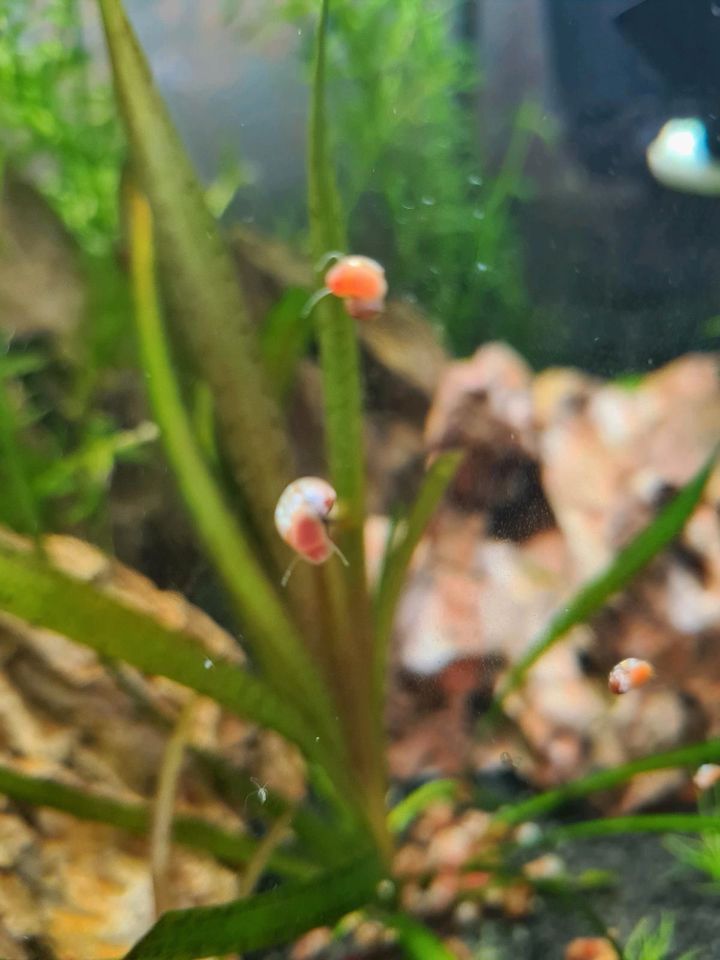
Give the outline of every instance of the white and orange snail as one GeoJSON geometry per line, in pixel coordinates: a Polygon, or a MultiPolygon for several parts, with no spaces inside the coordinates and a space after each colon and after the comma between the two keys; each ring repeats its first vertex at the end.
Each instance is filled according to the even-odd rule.
{"type": "Polygon", "coordinates": [[[285,488],[277,503],[274,516],[276,528],[284,541],[296,552],[297,556],[283,578],[283,586],[287,581],[298,559],[302,559],[313,565],[323,564],[335,553],[343,562],[348,563],[337,546],[330,537],[328,527],[330,515],[337,501],[336,491],[327,481],[317,477],[303,477],[294,481],[285,488]]]}
{"type": "Polygon", "coordinates": [[[654,677],[655,673],[653,666],[647,661],[631,657],[621,661],[611,669],[608,679],[608,687],[613,694],[624,694],[645,685],[654,677]]]}

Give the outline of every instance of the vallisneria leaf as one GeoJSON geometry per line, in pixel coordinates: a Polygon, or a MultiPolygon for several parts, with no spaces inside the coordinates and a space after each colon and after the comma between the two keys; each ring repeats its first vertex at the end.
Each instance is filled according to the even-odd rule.
{"type": "MultiPolygon", "coordinates": [[[[133,834],[144,835],[149,832],[151,815],[148,807],[142,804],[129,804],[70,787],[50,779],[29,777],[0,765],[0,792],[16,801],[63,811],[80,819],[110,825],[133,834]]],[[[177,816],[173,823],[173,838],[183,845],[207,852],[228,865],[239,866],[246,864],[256,853],[258,842],[249,837],[224,830],[211,823],[195,817],[177,816]]],[[[268,867],[288,878],[305,878],[315,872],[312,864],[283,851],[275,850],[268,863],[268,867]]]]}
{"type": "Polygon", "coordinates": [[[513,667],[497,693],[492,707],[481,725],[491,722],[498,714],[506,697],[522,684],[530,668],[574,626],[584,622],[601,609],[612,596],[623,588],[680,533],[699,502],[717,456],[715,450],[700,470],[644,530],[640,532],[604,571],[584,586],[564,608],[556,614],[527,652],[513,667]]]}
{"type": "Polygon", "coordinates": [[[638,814],[633,816],[613,817],[591,820],[554,828],[546,832],[544,839],[550,842],[579,838],[648,832],[665,834],[676,832],[698,833],[712,831],[720,833],[720,815],[684,814],[668,813],[670,814],[638,814]]]}
{"type": "Polygon", "coordinates": [[[70,577],[52,568],[41,558],[3,543],[0,547],[0,609],[33,625],[54,631],[93,649],[103,656],[124,661],[149,674],[164,676],[211,698],[232,712],[277,731],[299,745],[312,757],[317,751],[316,734],[286,700],[279,698],[265,682],[234,665],[215,657],[208,668],[206,650],[197,640],[181,631],[170,630],[148,615],[123,604],[101,592],[92,585],[70,577]]]}
{"type": "Polygon", "coordinates": [[[232,261],[206,206],[202,190],[150,74],[149,67],[126,16],[120,0],[99,0],[117,95],[130,145],[133,170],[153,209],[166,291],[172,309],[172,316],[190,355],[213,392],[215,410],[229,463],[249,505],[250,513],[280,571],[286,566],[286,552],[273,528],[273,511],[280,492],[292,478],[291,461],[278,405],[265,381],[257,338],[249,320],[232,261]]]}
{"type": "Polygon", "coordinates": [[[192,960],[213,956],[222,956],[286,943],[315,926],[333,923],[343,915],[362,906],[372,898],[381,874],[376,855],[370,854],[343,867],[305,882],[293,882],[267,893],[215,907],[197,908],[166,913],[126,956],[124,960],[192,960]]]}
{"type": "MultiPolygon", "coordinates": [[[[343,507],[343,534],[340,542],[349,562],[348,577],[358,581],[364,579],[363,534],[365,487],[364,466],[364,446],[358,339],[355,330],[355,321],[350,318],[338,298],[328,297],[317,304],[313,312],[319,344],[324,387],[327,453],[332,481],[343,507]]],[[[308,195],[312,254],[319,267],[330,252],[345,252],[346,238],[328,142],[326,95],[326,55],[329,0],[323,0],[317,33],[312,91],[308,167],[308,195]]],[[[323,285],[323,270],[319,269],[317,277],[318,287],[323,285]]]]}
{"type": "Polygon", "coordinates": [[[648,756],[603,771],[599,771],[511,806],[505,807],[496,814],[495,820],[509,825],[513,825],[542,816],[575,799],[603,790],[608,790],[640,774],[657,770],[684,767],[694,769],[701,764],[720,761],[720,738],[706,742],[648,756]]]}
{"type": "Polygon", "coordinates": [[[332,737],[335,725],[328,699],[302,641],[256,557],[252,546],[228,504],[199,450],[176,380],[155,283],[153,229],[150,207],[143,195],[131,185],[128,189],[129,231],[131,242],[131,268],[135,318],[146,385],[167,454],[182,494],[205,546],[223,579],[248,630],[248,641],[266,677],[298,710],[314,717],[325,744],[332,737]]]}
{"type": "Polygon", "coordinates": [[[0,376],[0,455],[4,464],[6,473],[6,495],[14,501],[13,516],[17,517],[23,531],[29,533],[37,540],[41,530],[41,520],[39,507],[26,470],[18,430],[17,420],[11,405],[6,382],[0,376]]]}
{"type": "Polygon", "coordinates": [[[268,377],[280,398],[284,399],[292,386],[299,362],[305,353],[312,337],[313,320],[312,315],[305,310],[309,295],[306,289],[291,287],[284,292],[280,300],[273,306],[264,320],[261,336],[261,349],[264,366],[268,377]]]}
{"type": "MultiPolygon", "coordinates": [[[[338,495],[338,520],[334,532],[348,565],[342,572],[329,563],[321,570],[322,612],[328,623],[322,652],[338,692],[339,711],[354,769],[366,795],[359,799],[380,845],[389,848],[383,801],[385,781],[381,710],[375,708],[373,693],[373,624],[367,587],[364,542],[365,504],[365,455],[359,344],[354,322],[336,297],[325,297],[313,309],[323,380],[326,450],[331,481],[338,495]]],[[[312,87],[308,165],[308,196],[312,253],[318,269],[317,282],[320,288],[324,282],[322,264],[329,253],[345,251],[345,231],[328,141],[326,94],[326,64],[329,0],[322,0],[316,38],[312,87]]]]}
{"type": "Polygon", "coordinates": [[[449,451],[438,455],[427,472],[415,501],[406,516],[395,522],[390,534],[375,599],[376,641],[376,690],[378,697],[382,697],[387,675],[387,654],[392,631],[393,619],[411,558],[429,521],[434,513],[457,470],[464,454],[457,451],[449,451]]]}

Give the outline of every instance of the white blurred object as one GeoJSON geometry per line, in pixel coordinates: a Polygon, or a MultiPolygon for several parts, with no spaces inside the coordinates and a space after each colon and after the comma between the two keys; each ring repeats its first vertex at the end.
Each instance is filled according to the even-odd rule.
{"type": "Polygon", "coordinates": [[[647,148],[646,155],[648,166],[655,179],[663,185],[678,191],[702,195],[720,195],[720,161],[712,155],[709,148],[707,128],[703,121],[696,117],[670,119],[647,148]]]}

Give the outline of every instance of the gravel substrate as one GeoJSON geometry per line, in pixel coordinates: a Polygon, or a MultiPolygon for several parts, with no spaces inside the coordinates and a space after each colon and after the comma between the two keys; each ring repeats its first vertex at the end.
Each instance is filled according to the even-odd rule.
{"type": "MultiPolygon", "coordinates": [[[[610,840],[603,838],[573,841],[564,845],[560,852],[571,872],[596,869],[613,871],[617,876],[617,886],[611,890],[591,894],[588,902],[599,916],[619,933],[619,938],[622,943],[640,919],[646,916],[656,924],[664,913],[675,918],[675,936],[668,960],[674,960],[690,948],[697,948],[697,960],[720,960],[720,891],[712,891],[703,886],[704,878],[679,865],[676,859],[664,848],[662,839],[654,836],[629,836],[610,840]]],[[[513,924],[498,920],[486,920],[483,926],[482,945],[477,960],[562,960],[565,944],[574,937],[596,935],[588,920],[569,910],[566,904],[542,900],[531,919],[513,924]]]]}

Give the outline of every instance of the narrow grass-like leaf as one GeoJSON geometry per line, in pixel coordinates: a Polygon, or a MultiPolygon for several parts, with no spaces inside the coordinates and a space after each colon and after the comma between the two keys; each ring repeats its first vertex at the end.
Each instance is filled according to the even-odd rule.
{"type": "Polygon", "coordinates": [[[438,801],[455,799],[461,787],[460,783],[456,780],[450,779],[437,779],[422,785],[412,792],[395,806],[388,815],[388,827],[392,833],[402,833],[428,806],[438,801]]]}
{"type": "Polygon", "coordinates": [[[601,609],[613,595],[627,586],[629,582],[679,534],[700,500],[705,486],[716,459],[716,451],[711,456],[695,476],[641,533],[634,538],[602,573],[581,588],[565,608],[556,614],[527,652],[513,667],[495,697],[492,707],[481,725],[489,724],[496,718],[506,697],[522,684],[530,668],[574,626],[584,622],[601,609]]]}
{"type": "Polygon", "coordinates": [[[388,649],[392,631],[393,619],[412,555],[421,537],[457,470],[464,455],[462,452],[451,451],[440,454],[434,461],[424,479],[418,495],[407,515],[393,525],[383,562],[382,570],[375,599],[376,641],[375,679],[377,696],[382,698],[387,675],[388,649]]]}
{"type": "Polygon", "coordinates": [[[502,809],[495,817],[496,821],[511,825],[534,819],[562,806],[575,799],[600,791],[610,789],[640,774],[657,770],[682,767],[693,769],[703,763],[720,761],[720,738],[706,742],[652,755],[612,768],[594,773],[555,789],[502,809]]]}
{"type": "Polygon", "coordinates": [[[670,836],[665,839],[664,846],[684,865],[706,874],[710,879],[712,888],[717,892],[720,888],[720,833],[704,831],[699,838],[690,840],[675,836],[670,836]]]}
{"type": "Polygon", "coordinates": [[[261,334],[261,350],[263,363],[267,376],[281,399],[285,398],[293,383],[299,361],[304,356],[312,336],[313,324],[312,314],[305,310],[309,295],[306,289],[292,287],[284,292],[281,298],[270,310],[264,321],[261,334]]]}
{"type": "Polygon", "coordinates": [[[5,468],[7,485],[7,494],[14,502],[13,518],[18,529],[32,535],[37,541],[41,528],[40,511],[26,471],[21,447],[18,436],[16,419],[8,394],[7,385],[4,379],[0,377],[0,453],[5,468]]]}
{"type": "MultiPolygon", "coordinates": [[[[151,810],[145,805],[124,803],[67,786],[52,780],[25,776],[9,768],[0,766],[0,792],[16,801],[62,811],[82,820],[106,824],[136,835],[147,835],[150,828],[151,810]]],[[[176,841],[186,846],[204,851],[230,866],[244,866],[255,854],[259,844],[252,838],[229,832],[201,819],[187,816],[177,816],[173,823],[173,836],[176,841]]],[[[316,871],[313,865],[291,854],[276,850],[268,863],[269,868],[289,878],[306,878],[316,871]]]]}
{"type": "MultiPolygon", "coordinates": [[[[335,566],[326,564],[322,571],[323,608],[326,619],[324,656],[337,680],[338,709],[363,794],[361,801],[379,844],[389,849],[383,800],[385,788],[382,718],[374,704],[373,687],[374,656],[372,618],[367,587],[364,544],[365,500],[365,457],[359,346],[355,324],[335,297],[325,297],[313,310],[323,378],[326,449],[331,480],[338,494],[337,538],[348,565],[340,577],[335,566]]],[[[308,151],[308,197],[312,253],[318,269],[327,254],[345,249],[345,232],[328,142],[326,99],[326,62],[329,0],[322,0],[316,38],[308,151]]],[[[318,287],[324,282],[318,272],[318,287]]]]}
{"type": "Polygon", "coordinates": [[[155,283],[152,216],[149,205],[140,193],[130,187],[129,194],[132,275],[136,325],[147,389],[169,459],[183,496],[208,552],[215,563],[248,629],[248,640],[266,676],[298,709],[316,717],[325,743],[332,742],[334,724],[328,698],[298,634],[258,562],[252,548],[199,451],[174,373],[168,345],[166,341],[155,283]]]}
{"type": "Polygon", "coordinates": [[[212,390],[222,436],[232,470],[248,502],[253,519],[279,569],[284,569],[286,554],[273,529],[273,512],[278,496],[291,477],[291,461],[278,405],[265,381],[257,338],[249,321],[232,262],[205,203],[202,190],[153,81],[146,61],[119,0],[99,0],[116,90],[130,144],[134,170],[153,207],[163,270],[173,313],[190,354],[212,390]]]}
{"type": "Polygon", "coordinates": [[[317,756],[316,733],[287,701],[278,697],[265,682],[234,665],[213,657],[212,667],[206,666],[207,652],[199,642],[183,632],[167,629],[154,619],[111,598],[90,585],[54,570],[37,557],[2,544],[0,548],[0,609],[34,625],[57,632],[96,651],[103,656],[128,662],[146,673],[164,676],[211,698],[232,712],[277,731],[299,745],[310,756],[317,756]]]}
{"type": "MultiPolygon", "coordinates": [[[[364,580],[363,542],[364,502],[365,496],[363,423],[358,340],[353,321],[336,298],[327,296],[313,310],[320,349],[324,388],[327,452],[332,480],[342,502],[344,535],[340,541],[350,564],[347,575],[358,582],[364,580]]],[[[317,33],[312,90],[308,167],[308,197],[312,254],[317,265],[331,252],[345,250],[346,240],[333,166],[330,162],[326,110],[326,55],[329,0],[323,0],[317,33]]],[[[322,274],[318,273],[318,286],[322,285],[322,274]]]]}
{"type": "Polygon", "coordinates": [[[439,940],[439,938],[426,927],[407,914],[387,914],[380,912],[376,915],[385,926],[395,931],[400,946],[409,960],[457,960],[457,956],[439,940]]]}
{"type": "Polygon", "coordinates": [[[569,839],[648,832],[657,833],[689,832],[694,833],[709,831],[720,831],[720,815],[686,814],[674,814],[640,814],[633,816],[606,818],[581,822],[551,829],[544,834],[543,840],[550,843],[569,839]]]}
{"type": "Polygon", "coordinates": [[[126,956],[125,960],[186,960],[237,953],[286,943],[310,928],[334,922],[344,914],[360,907],[372,898],[381,873],[376,857],[368,855],[344,867],[305,882],[288,884],[274,891],[217,907],[197,908],[166,913],[126,956]]]}

